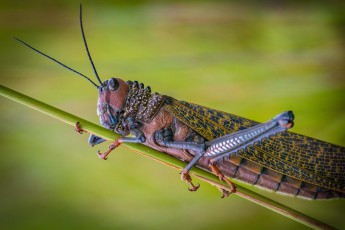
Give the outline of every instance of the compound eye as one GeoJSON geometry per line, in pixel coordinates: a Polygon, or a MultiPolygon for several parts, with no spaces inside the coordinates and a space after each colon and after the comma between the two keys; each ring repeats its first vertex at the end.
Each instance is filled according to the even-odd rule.
{"type": "Polygon", "coordinates": [[[119,86],[119,82],[114,78],[110,78],[108,81],[108,85],[109,89],[113,91],[117,90],[119,86]]]}

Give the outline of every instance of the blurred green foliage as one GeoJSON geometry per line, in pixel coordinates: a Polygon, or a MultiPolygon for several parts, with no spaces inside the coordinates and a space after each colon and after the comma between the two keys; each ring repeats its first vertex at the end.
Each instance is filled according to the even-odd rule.
{"type": "MultiPolygon", "coordinates": [[[[151,86],[153,90],[177,98],[230,112],[259,121],[265,121],[280,112],[289,109],[294,110],[296,117],[295,132],[345,146],[344,67],[345,54],[344,47],[345,21],[343,3],[312,1],[303,4],[298,1],[233,2],[209,1],[83,1],[85,30],[91,52],[102,79],[117,76],[129,80],[137,80],[151,86]]],[[[87,135],[76,135],[71,127],[1,97],[1,130],[0,139],[2,154],[0,162],[0,229],[127,229],[219,229],[230,228],[253,229],[305,229],[301,225],[235,196],[222,200],[216,188],[203,183],[198,193],[188,193],[186,184],[180,182],[178,172],[121,148],[117,149],[107,162],[99,160],[94,153],[99,149],[106,149],[107,143],[93,149],[87,145],[87,135]]],[[[0,3],[0,43],[1,83],[16,90],[92,121],[98,122],[95,110],[97,92],[88,82],[15,42],[11,37],[16,36],[72,67],[88,75],[93,76],[82,42],[79,27],[79,1],[46,1],[36,0],[21,3],[10,1],[0,3]]],[[[344,200],[322,201],[308,201],[267,192],[248,186],[261,193],[339,228],[345,228],[345,204],[344,200]]]]}

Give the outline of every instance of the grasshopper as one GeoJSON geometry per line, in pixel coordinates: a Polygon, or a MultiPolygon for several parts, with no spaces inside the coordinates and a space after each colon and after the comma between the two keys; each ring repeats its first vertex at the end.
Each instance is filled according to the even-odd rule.
{"type": "MultiPolygon", "coordinates": [[[[17,38],[15,39],[42,55],[48,58],[88,80],[99,92],[97,111],[102,126],[123,136],[114,141],[104,153],[98,152],[99,157],[106,160],[110,152],[123,143],[127,142],[143,144],[189,163],[181,172],[181,178],[189,184],[189,191],[197,191],[200,185],[193,185],[189,170],[195,165],[218,176],[221,181],[226,181],[230,187],[229,191],[221,189],[224,198],[237,190],[229,178],[232,178],[275,191],[310,199],[345,198],[345,148],[305,136],[287,131],[293,127],[294,116],[292,111],[280,113],[272,119],[262,124],[233,114],[224,112],[187,102],[178,100],[168,96],[156,93],[151,93],[151,89],[136,81],[125,81],[119,78],[111,78],[105,81],[101,80],[97,72],[89,51],[84,32],[82,20],[82,9],[80,5],[80,24],[82,36],[88,57],[99,85],[83,74],[69,67],[17,38]]],[[[91,146],[104,142],[104,139],[91,134],[88,141],[91,146]]],[[[77,122],[76,129],[79,133],[83,132],[77,122]]]]}

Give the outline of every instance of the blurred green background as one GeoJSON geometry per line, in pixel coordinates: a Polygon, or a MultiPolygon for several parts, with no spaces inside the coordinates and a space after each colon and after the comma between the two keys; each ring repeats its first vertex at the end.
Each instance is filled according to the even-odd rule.
{"type": "MultiPolygon", "coordinates": [[[[344,3],[332,1],[326,4],[316,1],[304,3],[283,1],[264,1],[259,4],[248,1],[143,1],[83,1],[85,31],[94,61],[103,80],[116,76],[128,80],[137,80],[151,86],[154,91],[263,122],[280,112],[289,109],[296,113],[296,125],[292,131],[345,146],[344,69],[345,28],[344,3]]],[[[77,135],[72,127],[9,100],[0,97],[1,108],[0,211],[0,229],[211,229],[306,229],[302,225],[233,195],[226,199],[220,199],[221,195],[216,188],[201,182],[201,189],[195,193],[188,192],[186,184],[181,181],[178,172],[123,148],[117,149],[107,161],[100,161],[96,155],[98,149],[107,149],[107,143],[91,149],[87,143],[88,135],[77,135]]],[[[30,50],[12,39],[14,35],[87,75],[93,76],[82,42],[79,25],[79,1],[45,1],[36,0],[20,2],[0,1],[0,43],[1,84],[97,123],[96,109],[97,91],[85,80],[30,50]]],[[[279,195],[248,186],[260,193],[339,228],[345,229],[345,200],[309,201],[279,195]]]]}

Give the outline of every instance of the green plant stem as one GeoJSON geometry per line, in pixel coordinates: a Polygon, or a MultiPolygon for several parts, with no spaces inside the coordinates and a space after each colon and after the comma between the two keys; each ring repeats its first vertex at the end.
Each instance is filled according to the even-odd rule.
{"type": "MultiPolygon", "coordinates": [[[[0,94],[5,97],[32,108],[62,121],[73,126],[78,122],[80,123],[80,127],[87,132],[92,133],[107,140],[112,141],[120,137],[119,135],[113,132],[86,120],[37,100],[15,91],[4,86],[0,85],[0,94]]],[[[316,229],[334,229],[334,228],[326,224],[288,207],[282,204],[265,197],[243,187],[237,184],[237,190],[236,195],[251,201],[255,203],[310,227],[316,229]]],[[[128,148],[145,156],[176,169],[180,170],[186,166],[187,164],[167,154],[160,152],[141,144],[124,143],[123,145],[128,148]]],[[[190,172],[194,176],[213,185],[220,187],[226,190],[230,189],[227,184],[220,182],[217,176],[199,168],[193,167],[190,172]]]]}

